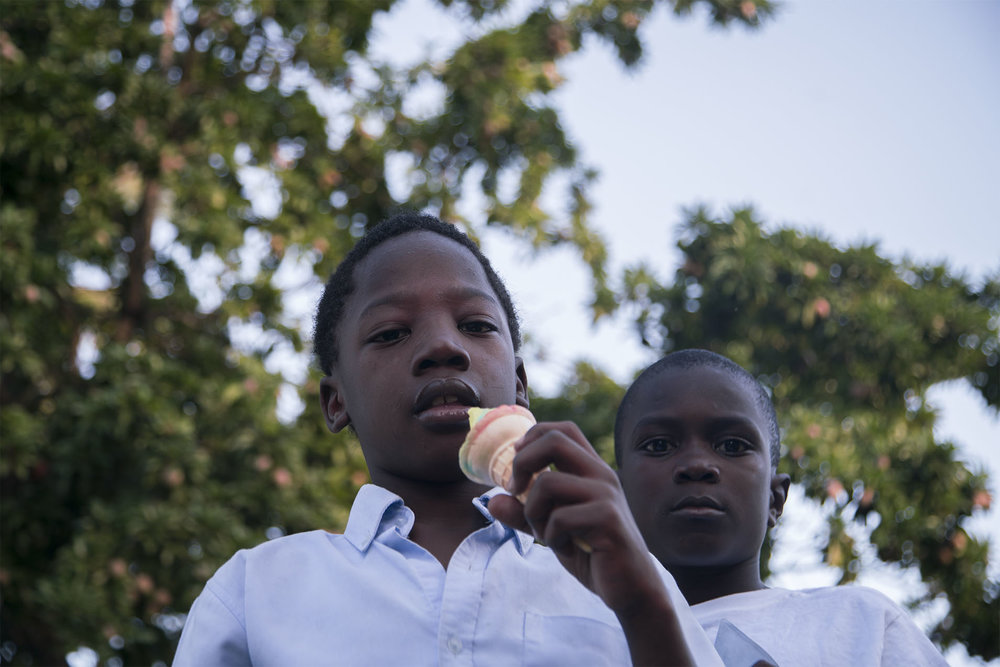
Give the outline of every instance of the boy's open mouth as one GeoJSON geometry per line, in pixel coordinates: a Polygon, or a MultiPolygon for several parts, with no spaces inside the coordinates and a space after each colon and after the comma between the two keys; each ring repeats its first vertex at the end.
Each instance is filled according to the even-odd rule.
{"type": "Polygon", "coordinates": [[[468,408],[480,406],[480,399],[477,392],[468,384],[456,378],[447,378],[433,381],[424,386],[414,401],[413,412],[420,422],[429,427],[453,430],[468,429],[468,408]]]}

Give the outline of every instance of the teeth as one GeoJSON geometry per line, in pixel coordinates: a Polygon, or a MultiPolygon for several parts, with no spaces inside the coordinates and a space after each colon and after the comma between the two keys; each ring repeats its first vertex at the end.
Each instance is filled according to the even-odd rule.
{"type": "Polygon", "coordinates": [[[459,398],[455,395],[436,396],[432,401],[431,406],[433,407],[448,404],[457,403],[459,398]]]}

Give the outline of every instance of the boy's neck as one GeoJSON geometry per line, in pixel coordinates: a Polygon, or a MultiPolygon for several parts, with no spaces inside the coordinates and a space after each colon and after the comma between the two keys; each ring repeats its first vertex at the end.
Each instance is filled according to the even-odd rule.
{"type": "Polygon", "coordinates": [[[471,533],[486,525],[487,521],[473,504],[472,500],[490,489],[467,480],[450,483],[438,483],[396,479],[380,485],[400,496],[414,514],[414,523],[408,538],[431,553],[446,569],[452,555],[462,541],[471,533]]]}
{"type": "Polygon", "coordinates": [[[759,559],[754,559],[736,565],[720,567],[691,567],[673,566],[668,569],[690,606],[724,596],[757,590],[765,588],[759,576],[759,559]]]}

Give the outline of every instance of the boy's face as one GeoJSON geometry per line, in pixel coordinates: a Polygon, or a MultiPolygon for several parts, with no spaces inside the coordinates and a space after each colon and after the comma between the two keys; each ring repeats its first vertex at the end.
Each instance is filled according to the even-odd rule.
{"type": "Polygon", "coordinates": [[[337,432],[351,423],[359,437],[373,481],[385,485],[394,477],[423,481],[463,480],[456,455],[468,429],[467,411],[470,406],[490,407],[517,402],[527,406],[525,374],[520,359],[515,356],[505,313],[474,254],[453,240],[431,232],[415,231],[387,240],[370,252],[354,269],[355,292],[348,298],[337,333],[340,354],[331,377],[324,378],[321,385],[322,406],[330,429],[337,432]]]}
{"type": "Polygon", "coordinates": [[[766,417],[760,413],[745,382],[721,370],[706,366],[680,370],[668,370],[643,381],[623,419],[619,474],[629,505],[652,553],[667,567],[728,567],[758,559],[765,532],[781,513],[788,485],[788,476],[775,474],[771,466],[766,417]]]}

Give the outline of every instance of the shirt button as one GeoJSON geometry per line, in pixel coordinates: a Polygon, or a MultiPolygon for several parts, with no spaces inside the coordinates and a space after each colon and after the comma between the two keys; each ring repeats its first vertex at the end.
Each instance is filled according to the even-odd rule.
{"type": "Polygon", "coordinates": [[[448,648],[452,653],[456,655],[462,651],[463,645],[461,640],[453,636],[448,640],[447,644],[448,648]]]}

